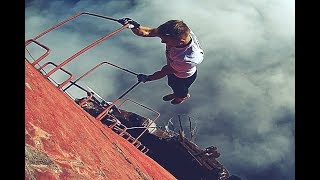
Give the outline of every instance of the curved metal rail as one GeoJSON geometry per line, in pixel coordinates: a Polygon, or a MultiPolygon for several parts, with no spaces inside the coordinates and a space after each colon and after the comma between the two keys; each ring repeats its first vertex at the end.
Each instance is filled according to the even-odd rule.
{"type": "MultiPolygon", "coordinates": [[[[70,57],[65,60],[56,67],[50,71],[45,75],[46,79],[48,77],[63,66],[70,62],[83,53],[100,43],[110,37],[114,35],[127,28],[131,24],[126,24],[124,25],[112,32],[107,34],[101,38],[95,41],[82,49],[70,57]]],[[[25,46],[26,46],[32,42],[34,42],[41,46],[45,48],[46,47],[41,44],[39,44],[36,40],[53,30],[74,19],[82,15],[89,15],[106,19],[114,21],[119,22],[119,20],[115,18],[101,15],[87,12],[82,12],[68,18],[63,21],[62,21],[41,33],[32,39],[27,40],[25,44],[25,46]]],[[[42,60],[44,57],[48,55],[46,52],[45,56],[40,58],[35,62],[32,64],[35,64],[42,60]]],[[[47,49],[48,51],[50,50],[48,49],[47,49]]]]}
{"type": "Polygon", "coordinates": [[[120,69],[126,72],[136,75],[138,75],[138,74],[129,70],[118,66],[109,62],[106,61],[102,62],[98,64],[86,72],[73,82],[69,86],[62,90],[65,91],[69,88],[74,84],[78,82],[78,81],[82,79],[90,73],[99,67],[104,64],[108,64],[115,67],[120,69]]]}
{"type": "MultiPolygon", "coordinates": [[[[87,96],[84,100],[79,103],[80,107],[82,106],[94,96],[94,95],[75,83],[97,68],[103,64],[108,64],[134,75],[139,75],[136,73],[131,71],[124,68],[118,66],[106,61],[99,64],[84,74],[74,82],[72,82],[73,75],[64,70],[62,67],[82,54],[103,41],[114,35],[127,28],[131,24],[125,24],[119,28],[105,35],[99,39],[93,42],[82,49],[68,58],[58,65],[51,62],[46,63],[40,67],[40,70],[50,64],[56,66],[52,70],[43,75],[46,79],[55,72],[60,69],[70,75],[68,79],[58,86],[59,89],[62,89],[63,86],[70,82],[72,83],[66,88],[62,90],[64,91],[73,85],[74,85],[87,92],[87,96]]],[[[115,18],[87,12],[81,12],[70,17],[66,19],[47,29],[35,37],[26,41],[24,46],[26,47],[33,42],[46,50],[46,52],[33,62],[30,64],[34,66],[37,64],[50,54],[51,50],[49,48],[37,41],[38,39],[51,31],[76,18],[82,15],[89,15],[110,20],[117,22],[120,20],[115,18]]],[[[142,145],[142,143],[128,133],[126,131],[127,127],[117,127],[120,133],[119,135],[123,137],[124,136],[128,136],[126,139],[130,142],[137,148],[144,153],[146,153],[150,150],[148,148],[142,145]]],[[[120,96],[109,106],[100,114],[95,119],[100,120],[106,116],[111,108],[117,103],[128,93],[140,83],[140,80],[136,83],[120,96]]],[[[152,124],[150,123],[145,130],[152,124]]],[[[159,115],[153,122],[158,119],[159,115]]],[[[139,138],[145,131],[138,137],[139,138]]]]}
{"type": "Polygon", "coordinates": [[[146,127],[142,127],[145,128],[140,134],[137,138],[136,136],[134,143],[149,129],[152,124],[156,122],[156,120],[160,117],[160,113],[148,107],[143,105],[143,104],[137,102],[130,99],[127,99],[121,103],[118,107],[119,109],[125,102],[130,101],[144,108],[156,113],[157,114],[156,118],[154,118],[146,127]]]}

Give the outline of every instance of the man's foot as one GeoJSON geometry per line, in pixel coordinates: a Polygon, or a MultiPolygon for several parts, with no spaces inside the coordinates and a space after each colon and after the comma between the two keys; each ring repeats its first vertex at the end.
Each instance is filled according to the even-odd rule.
{"type": "Polygon", "coordinates": [[[175,95],[173,94],[169,94],[163,97],[164,102],[165,101],[169,101],[174,99],[175,97],[175,95]]]}
{"type": "Polygon", "coordinates": [[[180,98],[174,98],[171,102],[171,104],[180,104],[189,98],[190,98],[190,94],[188,93],[186,97],[180,98]]]}

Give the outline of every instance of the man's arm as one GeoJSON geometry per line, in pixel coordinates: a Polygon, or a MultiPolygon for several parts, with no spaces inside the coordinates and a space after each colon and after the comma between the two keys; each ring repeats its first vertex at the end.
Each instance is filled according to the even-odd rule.
{"type": "Polygon", "coordinates": [[[176,72],[173,68],[168,65],[165,65],[165,67],[164,65],[160,71],[157,71],[151,75],[148,76],[148,79],[152,80],[151,81],[160,79],[164,77],[169,74],[172,74],[176,72]]]}
{"type": "Polygon", "coordinates": [[[137,22],[133,20],[130,18],[122,18],[117,21],[121,24],[124,25],[129,23],[131,25],[129,26],[128,26],[132,31],[135,34],[139,36],[146,37],[159,37],[158,30],[158,28],[154,28],[143,26],[142,26],[137,22]]]}
{"type": "Polygon", "coordinates": [[[133,28],[131,29],[133,33],[139,36],[146,37],[159,37],[158,33],[158,29],[156,28],[147,27],[143,26],[140,25],[138,28],[133,28]]]}

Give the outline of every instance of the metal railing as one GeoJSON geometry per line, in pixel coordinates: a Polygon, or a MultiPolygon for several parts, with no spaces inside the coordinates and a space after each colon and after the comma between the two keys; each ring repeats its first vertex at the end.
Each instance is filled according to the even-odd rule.
{"type": "MultiPolygon", "coordinates": [[[[88,45],[59,64],[57,65],[52,62],[47,62],[40,66],[39,63],[49,55],[51,51],[48,47],[38,42],[38,39],[48,33],[68,22],[82,15],[89,15],[110,20],[114,21],[119,22],[119,20],[115,18],[96,14],[87,12],[81,12],[70,17],[60,22],[44,31],[35,37],[31,39],[25,40],[25,49],[29,52],[27,48],[28,44],[34,43],[38,45],[47,51],[31,63],[27,58],[25,58],[31,65],[37,69],[34,65],[38,65],[41,67],[37,70],[43,70],[43,68],[50,64],[56,66],[48,72],[42,75],[46,78],[50,78],[51,75],[59,69],[71,76],[60,84],[57,83],[58,88],[61,89],[68,83],[71,84],[62,91],[67,94],[66,90],[73,85],[79,88],[87,93],[87,97],[80,102],[79,105],[81,107],[88,101],[93,98],[93,93],[88,91],[84,88],[77,84],[78,81],[97,68],[103,64],[108,64],[115,67],[132,74],[137,75],[138,74],[128,70],[120,67],[109,62],[103,62],[91,69],[76,80],[72,82],[74,76],[63,68],[66,64],[72,61],[79,56],[103,41],[107,39],[125,29],[131,24],[122,25],[121,27],[105,35],[93,42],[88,45]]],[[[143,145],[138,139],[147,129],[147,127],[137,138],[132,137],[126,130],[128,129],[126,126],[115,123],[108,128],[112,128],[114,131],[119,132],[119,135],[126,139],[137,148],[144,153],[148,153],[149,149],[143,145]]],[[[112,107],[116,104],[128,93],[140,83],[139,81],[132,86],[125,92],[115,100],[113,101],[111,105],[106,108],[103,112],[96,117],[97,120],[100,120],[106,116],[112,107]]],[[[159,114],[153,122],[161,115],[159,114]]],[[[151,109],[145,106],[147,109],[151,109]]],[[[151,124],[148,124],[148,128],[151,124]]],[[[30,54],[31,58],[33,56],[30,54]]]]}

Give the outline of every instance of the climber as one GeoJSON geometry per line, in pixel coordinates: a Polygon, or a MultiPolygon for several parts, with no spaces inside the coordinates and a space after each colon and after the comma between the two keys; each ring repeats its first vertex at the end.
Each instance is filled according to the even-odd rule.
{"type": "Polygon", "coordinates": [[[170,101],[171,99],[171,104],[179,104],[185,101],[190,97],[189,88],[195,80],[197,76],[197,70],[196,66],[202,62],[204,57],[204,53],[198,41],[196,36],[182,20],[170,20],[156,28],[146,27],[141,25],[135,21],[129,18],[123,18],[118,20],[118,22],[124,25],[129,23],[131,29],[133,33],[139,36],[146,37],[158,37],[161,39],[161,43],[166,43],[166,64],[159,70],[150,75],[140,74],[137,75],[138,81],[145,83],[145,82],[157,80],[167,76],[168,80],[168,84],[174,92],[163,97],[163,101],[170,101]]]}

